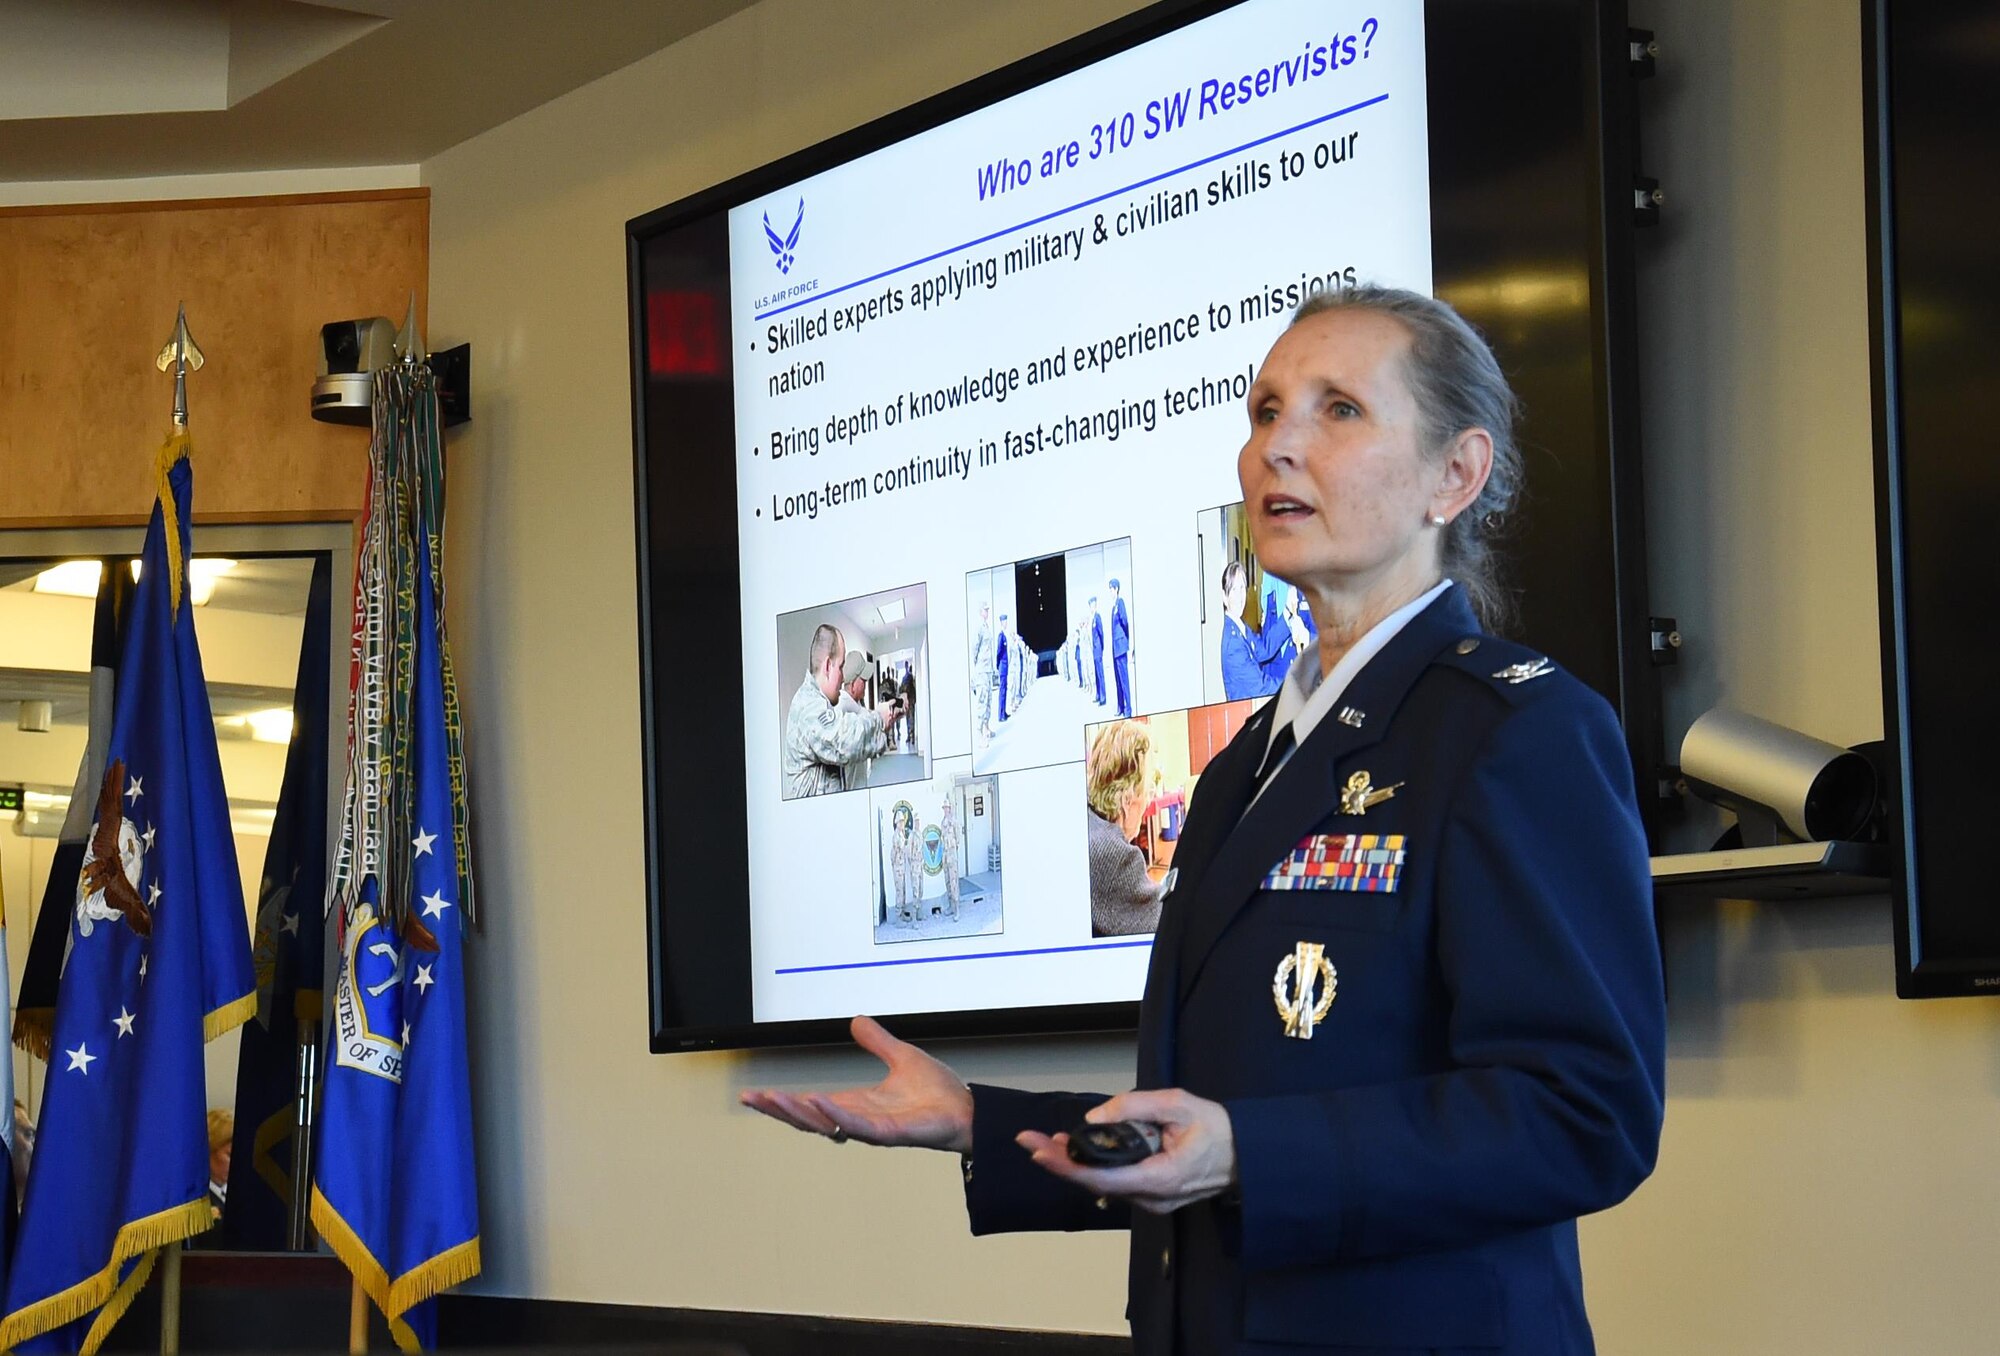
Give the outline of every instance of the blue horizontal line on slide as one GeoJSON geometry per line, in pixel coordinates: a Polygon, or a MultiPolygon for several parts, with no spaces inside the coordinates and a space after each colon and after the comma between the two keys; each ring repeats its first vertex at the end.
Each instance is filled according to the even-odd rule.
{"type": "Polygon", "coordinates": [[[1153,939],[1148,937],[1140,940],[1099,943],[955,955],[947,955],[783,968],[773,971],[778,975],[810,973],[920,964],[953,962],[1142,947],[1151,947],[1153,939]]]}

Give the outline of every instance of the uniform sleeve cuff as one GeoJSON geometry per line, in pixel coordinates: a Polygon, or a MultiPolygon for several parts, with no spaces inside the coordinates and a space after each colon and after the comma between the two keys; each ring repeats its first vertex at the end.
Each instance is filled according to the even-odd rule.
{"type": "Polygon", "coordinates": [[[1039,1093],[973,1084],[972,1153],[963,1159],[964,1190],[971,1231],[976,1235],[1034,1230],[1068,1230],[1108,1227],[1113,1223],[1082,1191],[1037,1167],[1014,1139],[1023,1129],[1052,1134],[1071,1128],[1101,1096],[1039,1093]]]}
{"type": "Polygon", "coordinates": [[[1242,1099],[1224,1104],[1232,1125],[1238,1180],[1236,1189],[1242,1265],[1249,1270],[1266,1270],[1332,1261],[1339,1254],[1343,1210],[1338,1188],[1340,1155],[1335,1131],[1322,1107],[1312,1098],[1242,1099]]]}

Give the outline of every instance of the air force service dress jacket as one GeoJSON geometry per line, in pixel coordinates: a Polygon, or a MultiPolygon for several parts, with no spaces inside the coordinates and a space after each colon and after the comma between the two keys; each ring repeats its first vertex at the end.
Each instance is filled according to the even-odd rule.
{"type": "Polygon", "coordinates": [[[1275,703],[1266,703],[1201,777],[1176,855],[1177,881],[1165,901],[1141,1010],[1137,1086],[1183,1088],[1227,1107],[1238,1161],[1238,1190],[1163,1217],[1099,1204],[1035,1167],[1012,1140],[1021,1129],[1068,1130],[1102,1097],[977,1087],[966,1193],[974,1233],[1128,1226],[1132,1235],[1128,1315],[1141,1356],[1330,1351],[1347,1353],[1496,1352],[1527,1356],[1590,1353],[1574,1220],[1624,1199],[1653,1168],[1663,1109],[1664,1002],[1648,865],[1627,752],[1610,708],[1595,693],[1533,652],[1481,633],[1461,589],[1450,587],[1378,652],[1252,804],[1275,703]],[[1403,853],[1392,883],[1373,890],[1279,888],[1278,866],[1363,833],[1403,853]],[[1304,943],[1322,946],[1334,997],[1308,1040],[1288,1035],[1273,992],[1282,962],[1294,959],[1283,990],[1295,999],[1304,943]]]}

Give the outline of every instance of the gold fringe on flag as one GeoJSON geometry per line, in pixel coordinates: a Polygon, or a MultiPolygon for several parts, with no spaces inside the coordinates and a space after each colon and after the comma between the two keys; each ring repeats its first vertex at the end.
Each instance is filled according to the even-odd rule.
{"type": "Polygon", "coordinates": [[[310,1216],[320,1235],[350,1271],[356,1281],[383,1314],[400,1350],[413,1353],[422,1350],[412,1329],[402,1321],[402,1315],[417,1304],[481,1272],[480,1243],[476,1236],[430,1259],[391,1282],[382,1265],[315,1185],[312,1191],[310,1216]]]}
{"type": "Polygon", "coordinates": [[[204,1043],[211,1042],[255,1016],[257,1005],[257,994],[253,991],[213,1010],[204,1016],[204,1043]]]}
{"type": "Polygon", "coordinates": [[[390,1287],[391,1304],[399,1315],[414,1306],[453,1286],[477,1276],[482,1269],[480,1239],[476,1236],[431,1258],[394,1281],[390,1287]]]}
{"type": "Polygon", "coordinates": [[[100,1309],[80,1348],[84,1356],[94,1356],[118,1319],[122,1317],[150,1273],[155,1249],[176,1244],[213,1226],[214,1218],[206,1196],[123,1225],[114,1239],[110,1260],[101,1270],[72,1287],[0,1318],[0,1350],[10,1349],[31,1338],[84,1317],[100,1309]],[[118,1271],[128,1259],[145,1254],[123,1282],[118,1281],[118,1271]]]}
{"type": "Polygon", "coordinates": [[[169,478],[173,465],[191,454],[191,436],[183,426],[167,436],[156,459],[156,494],[162,513],[168,562],[170,593],[170,617],[177,617],[183,595],[184,565],[178,509],[169,478]]]}
{"type": "Polygon", "coordinates": [[[49,1059],[53,1046],[54,1008],[17,1008],[11,1034],[12,1041],[15,1046],[46,1063],[49,1059]]]}

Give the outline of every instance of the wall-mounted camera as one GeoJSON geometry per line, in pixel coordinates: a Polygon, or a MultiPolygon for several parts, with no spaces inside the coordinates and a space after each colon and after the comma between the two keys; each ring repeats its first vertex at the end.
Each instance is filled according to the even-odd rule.
{"type": "MultiPolygon", "coordinates": [[[[373,372],[398,360],[398,330],[387,317],[377,316],[329,323],[321,327],[319,372],[311,393],[311,414],[316,421],[368,428],[372,420],[373,372]]],[[[448,428],[469,421],[469,343],[426,356],[437,379],[441,424],[448,428]]]]}
{"type": "Polygon", "coordinates": [[[1744,848],[1785,843],[1861,839],[1872,830],[1879,802],[1876,770],[1864,755],[1742,712],[1718,708],[1703,715],[1686,731],[1679,764],[1691,793],[1737,814],[1744,848]]]}
{"type": "Polygon", "coordinates": [[[318,421],[366,427],[371,422],[373,371],[395,360],[396,326],[385,316],[332,322],[321,327],[319,375],[312,388],[312,415],[318,421]]]}

